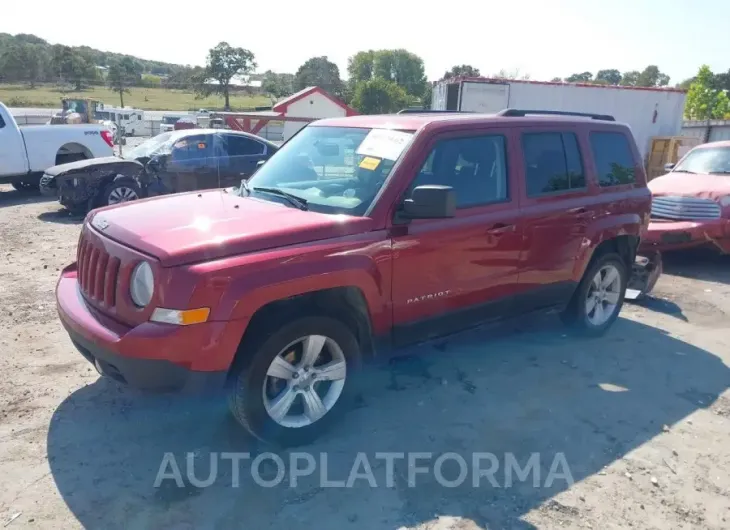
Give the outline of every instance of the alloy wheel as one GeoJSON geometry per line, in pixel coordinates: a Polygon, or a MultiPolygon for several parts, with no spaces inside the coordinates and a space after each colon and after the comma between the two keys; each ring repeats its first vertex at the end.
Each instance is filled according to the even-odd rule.
{"type": "Polygon", "coordinates": [[[315,423],[332,409],[340,397],[344,388],[347,372],[346,358],[340,346],[331,338],[320,335],[311,335],[302,337],[291,343],[280,351],[269,366],[263,386],[263,399],[265,408],[271,419],[283,427],[294,428],[306,427],[315,423]]]}

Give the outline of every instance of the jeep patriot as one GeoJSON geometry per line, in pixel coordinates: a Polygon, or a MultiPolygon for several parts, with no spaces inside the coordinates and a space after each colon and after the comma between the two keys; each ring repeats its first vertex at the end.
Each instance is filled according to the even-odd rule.
{"type": "Polygon", "coordinates": [[[637,260],[636,249],[649,220],[651,200],[640,156],[629,128],[607,116],[566,115],[509,109],[494,115],[442,113],[363,116],[320,120],[304,128],[237,189],[187,193],[101,208],[88,213],[81,231],[76,262],[62,271],[56,290],[59,316],[77,349],[104,375],[142,389],[195,391],[226,387],[233,416],[258,438],[286,445],[309,442],[345,410],[357,365],[391,345],[397,347],[437,337],[495,319],[544,310],[560,311],[564,322],[583,334],[601,335],[616,321],[637,260]]]}

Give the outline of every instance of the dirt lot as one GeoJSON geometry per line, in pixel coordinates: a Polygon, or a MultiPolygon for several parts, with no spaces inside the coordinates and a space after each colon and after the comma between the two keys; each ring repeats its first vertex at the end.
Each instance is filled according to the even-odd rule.
{"type": "MultiPolygon", "coordinates": [[[[395,460],[394,484],[386,485],[382,468],[373,469],[378,487],[359,479],[352,488],[322,488],[319,471],[291,487],[289,480],[267,489],[248,481],[244,462],[239,487],[234,489],[231,469],[222,469],[212,486],[200,489],[187,481],[181,489],[168,480],[155,489],[154,482],[165,452],[172,452],[183,465],[187,452],[203,463],[211,453],[241,451],[255,455],[268,450],[242,434],[228,418],[224,404],[218,400],[143,395],[101,379],[73,348],[55,316],[53,288],[61,267],[73,260],[80,223],[59,212],[58,205],[0,187],[0,345],[0,524],[12,528],[276,528],[359,529],[394,528],[445,529],[506,528],[730,528],[730,337],[727,330],[730,307],[730,260],[709,255],[671,256],[652,300],[626,307],[611,333],[599,340],[578,340],[565,335],[553,316],[474,332],[413,350],[414,354],[366,370],[369,389],[343,423],[307,451],[328,454],[328,478],[346,479],[358,452],[457,453],[470,463],[473,453],[513,454],[520,463],[539,452],[543,476],[537,488],[531,480],[507,486],[498,472],[498,488],[485,481],[476,489],[470,479],[453,488],[445,487],[430,472],[419,476],[415,487],[408,487],[406,462],[395,460]],[[575,483],[558,480],[545,488],[545,477],[556,453],[563,453],[575,483]]],[[[451,480],[459,472],[443,468],[451,480]]]]}

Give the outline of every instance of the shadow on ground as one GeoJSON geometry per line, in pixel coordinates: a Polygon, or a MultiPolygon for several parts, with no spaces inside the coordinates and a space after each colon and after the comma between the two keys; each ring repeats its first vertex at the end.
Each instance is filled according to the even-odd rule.
{"type": "Polygon", "coordinates": [[[679,305],[670,300],[655,297],[650,295],[646,295],[639,299],[629,302],[633,305],[640,306],[651,311],[668,315],[676,318],[684,322],[689,322],[689,320],[679,305]]]}
{"type": "Polygon", "coordinates": [[[39,191],[18,191],[9,186],[0,189],[0,208],[24,204],[28,204],[48,202],[55,199],[51,197],[42,196],[39,191]]]}
{"type": "MultiPolygon", "coordinates": [[[[279,452],[288,473],[277,487],[264,488],[254,483],[250,460],[240,465],[240,487],[235,488],[231,460],[219,460],[215,483],[206,488],[194,487],[187,478],[182,488],[169,478],[158,488],[153,487],[165,453],[172,452],[183,476],[192,469],[198,479],[207,478],[211,453],[250,452],[252,457],[268,450],[246,436],[228,418],[223,401],[141,395],[103,379],[74,392],[54,412],[47,441],[50,466],[60,494],[79,521],[87,528],[274,528],[363,529],[394,528],[431,521],[438,515],[465,517],[481,528],[534,528],[521,517],[534,508],[551,511],[552,520],[580,516],[580,507],[569,507],[549,499],[569,486],[563,477],[544,487],[557,454],[563,452],[574,481],[581,481],[597,472],[695,411],[710,406],[730,382],[728,368],[713,354],[676,339],[658,329],[621,318],[606,338],[580,341],[555,331],[555,323],[549,318],[508,334],[481,329],[410,351],[418,353],[365,369],[367,388],[357,408],[316,444],[300,449],[316,457],[316,473],[291,484],[290,452],[279,452]],[[471,466],[465,480],[455,487],[443,487],[432,472],[414,475],[415,487],[409,486],[407,459],[396,458],[389,488],[385,461],[374,456],[380,452],[403,453],[427,452],[433,456],[417,463],[433,471],[437,456],[453,451],[471,465],[473,453],[488,452],[499,458],[498,489],[485,478],[474,488],[471,466]],[[505,454],[510,452],[523,467],[533,453],[540,453],[540,488],[533,485],[534,474],[505,488],[505,454]],[[322,478],[347,481],[359,451],[366,453],[377,487],[360,478],[351,488],[322,488],[322,478]],[[320,453],[327,453],[327,470],[322,470],[320,453]]],[[[278,467],[268,458],[256,476],[275,482],[278,467]]],[[[459,468],[452,459],[443,469],[444,479],[458,480],[459,468]]]]}
{"type": "Polygon", "coordinates": [[[703,248],[663,253],[663,273],[688,278],[730,284],[730,255],[723,255],[714,249],[703,248]]]}
{"type": "Polygon", "coordinates": [[[46,222],[58,223],[61,224],[82,224],[85,218],[84,214],[79,214],[71,212],[63,207],[58,210],[54,211],[43,212],[37,216],[39,220],[46,222]]]}

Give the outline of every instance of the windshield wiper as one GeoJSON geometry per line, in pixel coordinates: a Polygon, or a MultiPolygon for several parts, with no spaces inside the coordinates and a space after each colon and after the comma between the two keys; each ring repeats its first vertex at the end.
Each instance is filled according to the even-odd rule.
{"type": "Polygon", "coordinates": [[[289,202],[296,207],[301,210],[307,210],[308,208],[306,200],[302,198],[286,192],[278,188],[262,187],[254,187],[250,190],[267,193],[285,198],[289,202]]]}
{"type": "Polygon", "coordinates": [[[678,172],[692,174],[696,174],[696,172],[682,169],[675,169],[671,171],[674,172],[678,172]]]}
{"type": "Polygon", "coordinates": [[[712,171],[708,173],[712,174],[730,174],[730,170],[723,170],[719,171],[712,171]]]}

